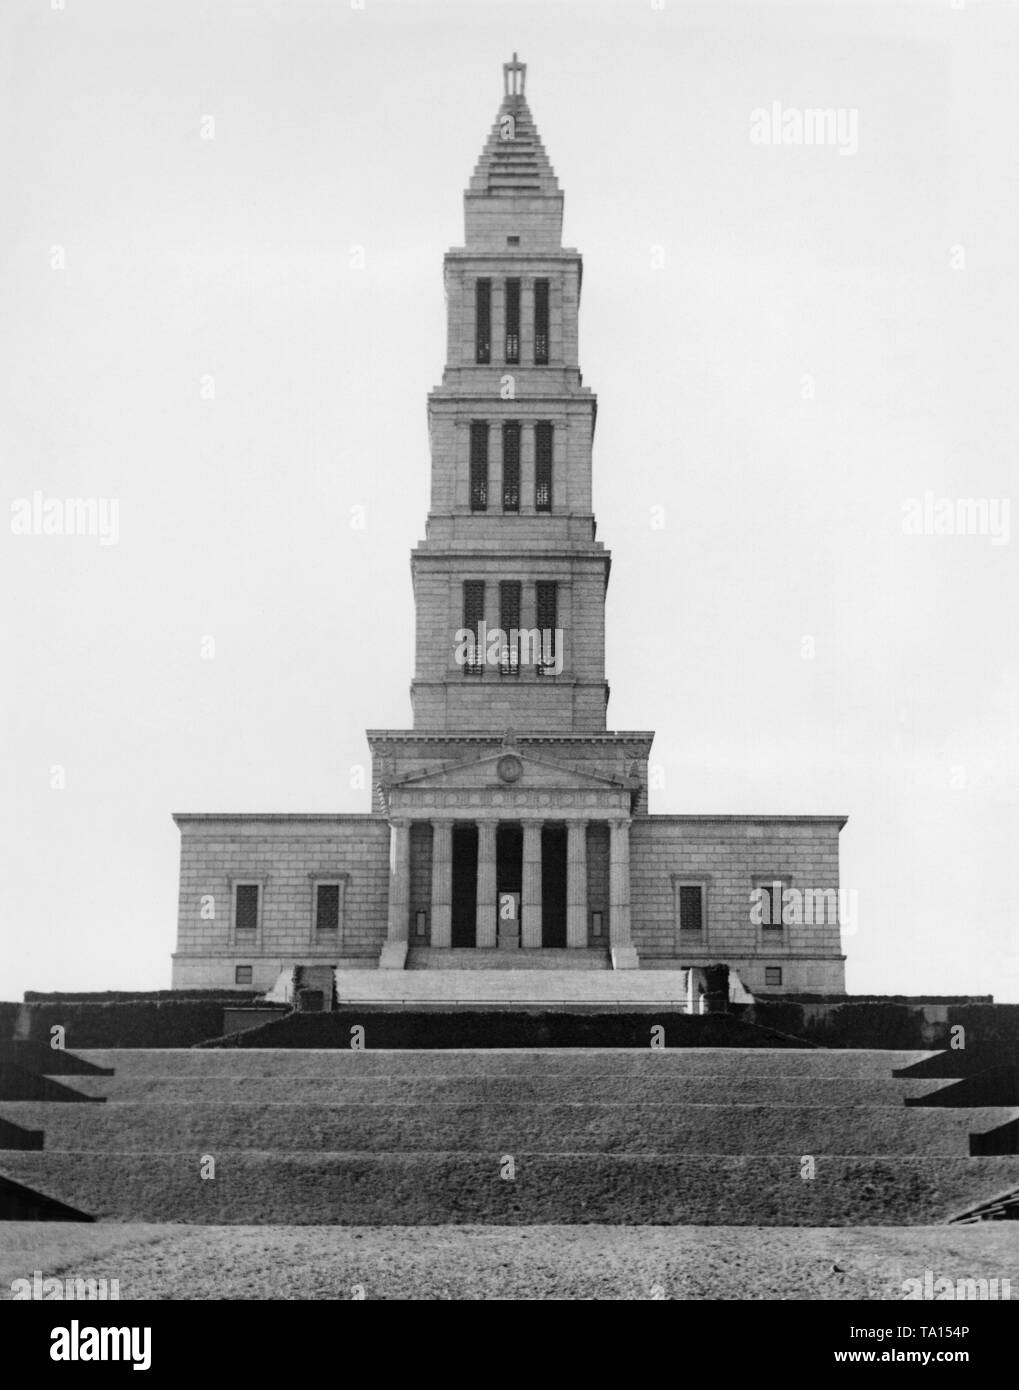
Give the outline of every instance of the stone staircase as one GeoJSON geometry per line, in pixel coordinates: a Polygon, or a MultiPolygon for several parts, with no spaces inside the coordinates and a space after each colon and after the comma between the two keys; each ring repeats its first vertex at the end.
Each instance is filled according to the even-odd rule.
{"type": "Polygon", "coordinates": [[[532,950],[490,951],[481,952],[472,948],[433,949],[410,947],[405,968],[409,970],[462,970],[485,971],[496,969],[517,971],[528,970],[561,971],[565,970],[600,971],[612,971],[612,964],[608,949],[567,949],[545,948],[532,950]]]}
{"type": "MultiPolygon", "coordinates": [[[[517,963],[501,968],[477,968],[478,952],[464,952],[472,960],[437,969],[412,964],[410,969],[366,971],[336,970],[336,994],[339,1008],[350,1005],[517,1006],[521,1008],[585,1005],[683,1009],[687,998],[687,972],[682,970],[660,971],[615,971],[603,967],[599,952],[570,951],[571,969],[544,958],[557,952],[536,951],[532,968],[520,968],[517,963]],[[572,957],[583,955],[589,959],[586,968],[572,968],[572,957]]],[[[498,951],[484,954],[498,960],[498,951]]],[[[444,956],[460,954],[446,950],[444,956]]]]}
{"type": "Polygon", "coordinates": [[[977,1209],[1013,1211],[1019,1168],[1016,1154],[971,1157],[971,1136],[1008,1129],[1019,1113],[1013,1106],[975,1106],[947,1111],[928,1101],[946,1082],[938,1077],[892,1076],[926,1055],[894,1052],[707,1048],[443,1051],[198,1049],[83,1053],[85,1059],[115,1072],[62,1076],[62,1085],[99,1104],[70,1104],[64,1099],[0,1102],[0,1118],[14,1134],[44,1135],[44,1147],[0,1150],[0,1186],[93,1218],[116,1221],[374,1225],[564,1223],[778,1225],[924,1224],[945,1221],[977,1209]]]}

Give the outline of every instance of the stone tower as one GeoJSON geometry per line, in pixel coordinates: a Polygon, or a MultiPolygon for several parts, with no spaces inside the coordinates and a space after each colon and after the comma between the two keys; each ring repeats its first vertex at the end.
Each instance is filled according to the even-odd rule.
{"type": "MultiPolygon", "coordinates": [[[[593,918],[599,946],[609,948],[609,839],[624,836],[632,811],[646,810],[646,767],[652,734],[608,734],[603,621],[611,555],[597,538],[592,505],[592,457],[597,398],[582,382],[577,350],[582,257],[562,244],[563,196],[526,102],[526,67],[514,57],[504,68],[503,100],[466,193],[464,245],[446,253],[444,269],[447,310],[446,366],[428,402],[432,494],[424,539],[411,556],[416,622],[416,660],[412,685],[413,731],[369,731],[378,808],[396,825],[397,854],[408,855],[408,880],[414,874],[411,822],[403,851],[399,828],[426,813],[433,827],[430,861],[434,905],[427,931],[431,947],[451,944],[445,899],[452,901],[453,937],[474,948],[497,945],[497,902],[520,881],[519,946],[588,947],[591,926],[585,863],[593,856],[607,897],[593,918]],[[463,894],[475,892],[477,904],[472,930],[464,927],[463,894]],[[435,813],[434,796],[457,812],[447,827],[435,813]],[[469,828],[460,824],[461,810],[486,810],[469,828]],[[452,887],[445,889],[446,860],[451,862],[452,887]]],[[[612,942],[617,966],[632,956],[620,903],[612,942]]],[[[399,965],[405,950],[387,953],[399,965]]]]}
{"type": "Polygon", "coordinates": [[[596,538],[592,502],[592,456],[597,399],[583,384],[578,362],[578,320],[582,267],[579,252],[562,246],[563,197],[526,103],[524,64],[505,65],[505,97],[465,196],[465,245],[446,254],[447,349],[442,384],[431,393],[428,405],[432,486],[426,537],[411,556],[416,610],[416,668],[412,691],[414,727],[423,730],[480,730],[605,731],[608,694],[604,665],[604,607],[611,556],[596,538]],[[486,630],[560,632],[560,640],[543,642],[544,664],[519,645],[491,643],[476,664],[456,662],[454,633],[475,628],[481,619],[486,630]]]}

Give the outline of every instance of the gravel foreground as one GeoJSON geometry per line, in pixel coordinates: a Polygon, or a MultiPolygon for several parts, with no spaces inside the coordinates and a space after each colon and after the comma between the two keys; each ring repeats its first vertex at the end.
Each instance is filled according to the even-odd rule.
{"type": "Polygon", "coordinates": [[[934,1278],[1008,1278],[1019,1299],[1019,1225],[1006,1222],[947,1227],[856,1227],[588,1226],[278,1227],[3,1222],[0,1226],[0,1300],[11,1298],[11,1281],[34,1276],[118,1279],[121,1299],[190,1300],[198,1299],[595,1300],[615,1299],[902,1300],[904,1281],[932,1271],[934,1278]]]}

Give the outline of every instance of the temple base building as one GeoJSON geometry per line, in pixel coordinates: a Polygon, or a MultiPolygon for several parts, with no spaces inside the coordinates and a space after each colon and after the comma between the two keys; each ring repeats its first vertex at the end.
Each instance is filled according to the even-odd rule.
{"type": "Polygon", "coordinates": [[[368,814],[175,815],[181,834],[179,929],[173,968],[174,988],[233,986],[268,990],[294,966],[358,969],[555,967],[562,970],[677,971],[724,962],[751,992],[844,992],[838,911],[840,816],[679,816],[648,813],[648,765],[653,733],[608,731],[603,619],[611,556],[597,537],[591,490],[596,398],[583,383],[577,357],[582,257],[561,243],[563,197],[524,98],[526,68],[515,60],[504,67],[504,99],[465,196],[465,245],[446,254],[447,360],[441,384],[430,393],[431,502],[424,538],[411,554],[417,641],[410,730],[370,730],[373,806],[368,814]]]}

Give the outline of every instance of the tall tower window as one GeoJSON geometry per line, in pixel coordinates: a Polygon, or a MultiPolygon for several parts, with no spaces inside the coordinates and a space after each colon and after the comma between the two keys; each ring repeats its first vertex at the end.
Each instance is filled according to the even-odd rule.
{"type": "Polygon", "coordinates": [[[505,360],[507,364],[518,364],[520,360],[520,304],[521,284],[520,279],[506,279],[505,286],[505,360]]]}
{"type": "Polygon", "coordinates": [[[482,676],[484,667],[484,652],[481,647],[479,629],[484,620],[485,592],[485,582],[470,580],[463,583],[463,628],[475,635],[476,643],[473,662],[464,662],[463,669],[465,676],[482,676]]]}
{"type": "Polygon", "coordinates": [[[476,363],[486,365],[490,363],[491,341],[491,279],[478,279],[475,283],[475,319],[476,363]]]}
{"type": "Polygon", "coordinates": [[[549,361],[549,280],[539,279],[534,282],[534,361],[536,365],[547,365],[549,361]]]}
{"type": "Polygon", "coordinates": [[[553,581],[537,581],[536,586],[536,624],[541,636],[541,659],[536,668],[538,675],[552,674],[556,649],[556,631],[558,624],[558,583],[553,581]]]}
{"type": "Polygon", "coordinates": [[[500,585],[500,627],[506,638],[500,657],[500,674],[505,675],[519,675],[519,665],[520,651],[519,636],[511,640],[510,634],[515,631],[519,634],[521,606],[521,583],[517,581],[502,581],[500,585]]]}
{"type": "Polygon", "coordinates": [[[502,508],[504,512],[520,512],[520,453],[521,427],[519,421],[506,421],[503,425],[503,472],[502,487],[503,491],[502,508]]]}
{"type": "Polygon", "coordinates": [[[470,437],[470,506],[472,511],[487,511],[488,485],[488,423],[484,421],[472,421],[470,437]]]}
{"type": "Polygon", "coordinates": [[[552,508],[553,436],[553,426],[551,422],[538,421],[535,430],[535,508],[537,512],[550,512],[552,508]]]}

